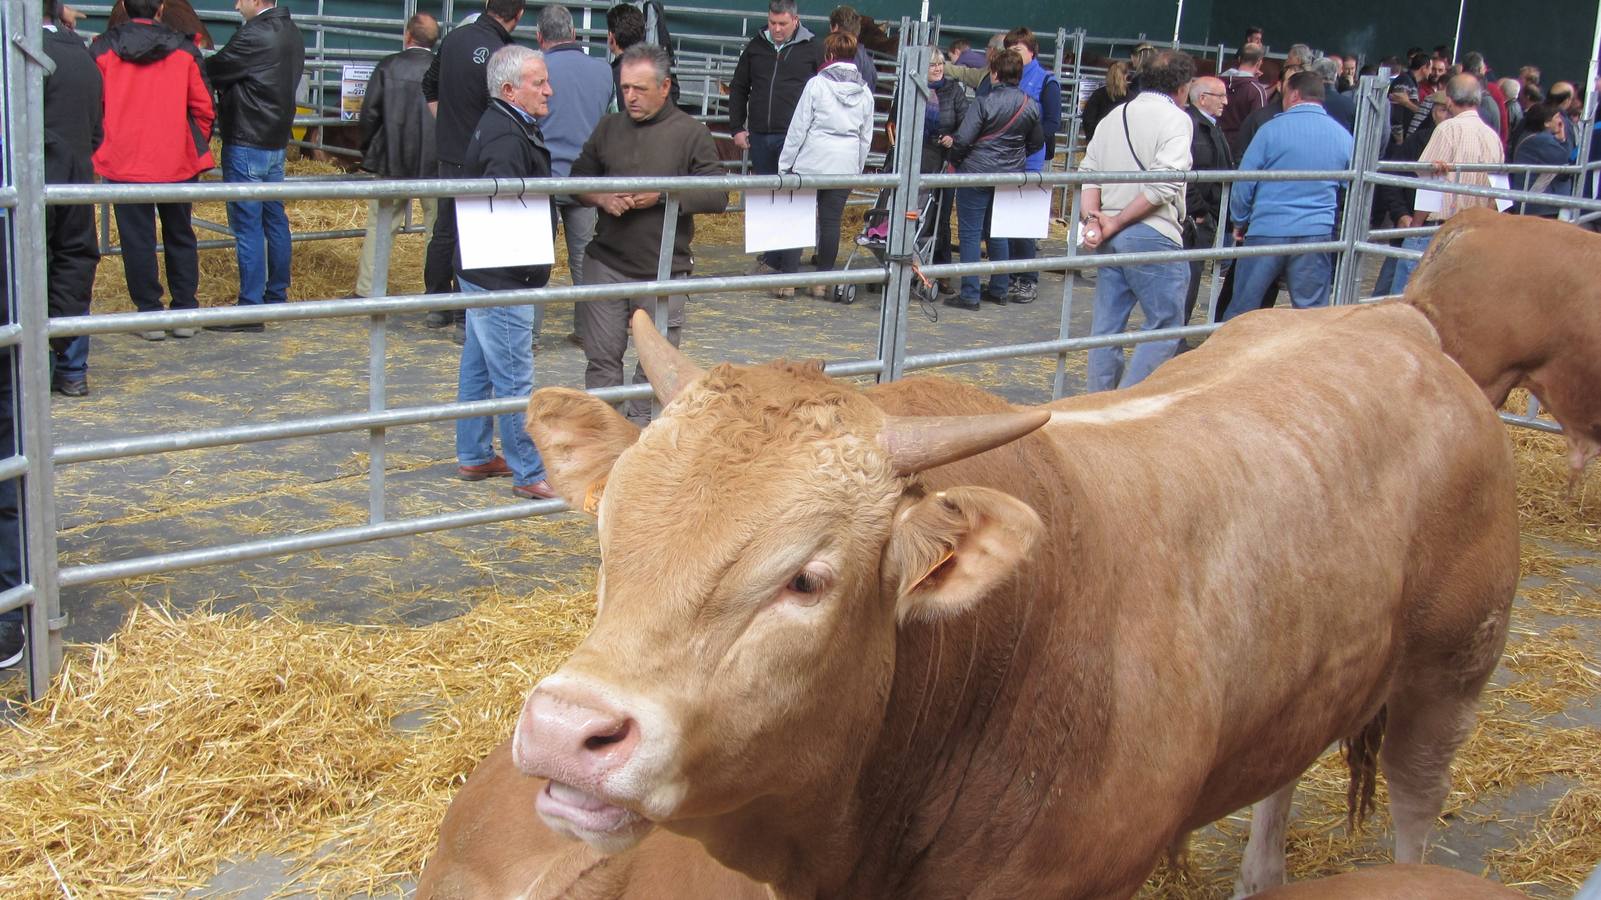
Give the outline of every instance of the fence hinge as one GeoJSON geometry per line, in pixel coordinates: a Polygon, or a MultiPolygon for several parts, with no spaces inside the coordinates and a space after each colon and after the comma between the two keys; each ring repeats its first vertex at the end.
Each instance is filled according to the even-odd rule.
{"type": "Polygon", "coordinates": [[[48,55],[44,53],[41,46],[29,46],[24,33],[13,33],[11,40],[14,45],[35,64],[43,68],[46,75],[53,74],[55,67],[55,63],[48,55]]]}

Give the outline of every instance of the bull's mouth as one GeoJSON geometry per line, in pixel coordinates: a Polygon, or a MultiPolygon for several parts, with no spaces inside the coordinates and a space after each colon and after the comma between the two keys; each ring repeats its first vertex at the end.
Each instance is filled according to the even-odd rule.
{"type": "Polygon", "coordinates": [[[639,814],[566,784],[551,780],[537,796],[536,811],[554,829],[565,832],[605,852],[615,852],[633,845],[651,829],[652,823],[639,814]]]}

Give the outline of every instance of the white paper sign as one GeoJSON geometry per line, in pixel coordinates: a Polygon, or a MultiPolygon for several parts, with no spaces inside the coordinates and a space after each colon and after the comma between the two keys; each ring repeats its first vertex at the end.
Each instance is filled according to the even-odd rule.
{"type": "Polygon", "coordinates": [[[1049,228],[1052,192],[1050,188],[1040,185],[1020,185],[1016,186],[997,186],[994,191],[991,221],[990,237],[1002,238],[1045,239],[1049,228]]]}
{"type": "Polygon", "coordinates": [[[554,264],[554,248],[549,195],[528,193],[521,196],[502,194],[497,197],[458,198],[455,202],[459,245],[464,270],[510,266],[554,264]]]}
{"type": "MultiPolygon", "coordinates": [[[[1445,192],[1418,189],[1416,193],[1416,198],[1414,204],[1416,210],[1427,212],[1444,212],[1445,192]]],[[[1503,174],[1490,174],[1488,178],[1490,187],[1506,190],[1510,188],[1510,180],[1508,176],[1503,174]]],[[[1499,210],[1504,212],[1513,205],[1512,201],[1500,198],[1496,198],[1495,202],[1499,210]]],[[[1443,181],[1447,179],[1430,179],[1443,181]]]]}
{"type": "Polygon", "coordinates": [[[375,66],[368,64],[345,64],[342,69],[341,88],[341,117],[345,122],[358,120],[367,86],[375,66]]]}
{"type": "MultiPolygon", "coordinates": [[[[1490,174],[1489,177],[1490,186],[1498,189],[1509,190],[1511,186],[1509,176],[1504,174],[1490,174]]],[[[1513,201],[1501,198],[1496,198],[1496,203],[1498,210],[1504,212],[1513,206],[1513,201]]]]}
{"type": "Polygon", "coordinates": [[[814,246],[816,239],[817,217],[816,192],[811,190],[779,191],[749,190],[744,193],[745,213],[745,253],[752,253],[814,246]]]}

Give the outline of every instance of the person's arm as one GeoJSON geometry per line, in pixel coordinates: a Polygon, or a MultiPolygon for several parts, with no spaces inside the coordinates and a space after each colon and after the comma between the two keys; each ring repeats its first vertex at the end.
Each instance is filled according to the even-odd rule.
{"type": "Polygon", "coordinates": [[[963,66],[948,62],[946,66],[946,76],[955,79],[960,83],[976,91],[990,72],[987,68],[963,66]]]}
{"type": "Polygon", "coordinates": [[[798,101],[790,122],[778,162],[778,172],[783,173],[793,172],[793,166],[810,132],[815,114],[815,107],[813,83],[809,81],[798,101]]]}
{"type": "MultiPolygon", "coordinates": [[[[1160,135],[1154,154],[1148,168],[1153,171],[1189,171],[1192,166],[1191,146],[1193,138],[1193,127],[1188,116],[1181,113],[1184,117],[1173,124],[1162,125],[1167,130],[1160,135]]],[[[1152,209],[1167,204],[1177,204],[1183,195],[1184,187],[1183,181],[1149,183],[1141,185],[1141,193],[1148,201],[1152,209]]]]}
{"type": "MultiPolygon", "coordinates": [[[[1446,157],[1444,143],[1440,138],[1441,127],[1436,128],[1418,159],[1419,162],[1432,164],[1432,175],[1439,176],[1445,174],[1449,169],[1449,161],[1446,157]]],[[[1422,225],[1428,221],[1428,212],[1423,210],[1415,210],[1412,217],[1414,225],[1422,225]]],[[[1418,172],[1419,178],[1429,177],[1430,172],[1418,172]]]]}
{"type": "Polygon", "coordinates": [[[749,141],[747,128],[748,100],[750,85],[750,53],[749,46],[740,54],[728,93],[729,128],[735,144],[742,150],[749,150],[749,141]]]}
{"type": "Polygon", "coordinates": [[[206,61],[205,69],[211,85],[216,90],[223,91],[240,81],[246,76],[253,57],[263,49],[261,39],[255,36],[257,31],[243,26],[226,45],[206,61]]]}
{"type": "Polygon", "coordinates": [[[873,106],[869,103],[863,111],[862,119],[858,128],[859,146],[858,163],[854,174],[858,174],[864,171],[868,158],[871,146],[873,125],[873,106]]]}
{"type": "Polygon", "coordinates": [[[1046,80],[1042,89],[1040,101],[1041,109],[1041,124],[1044,135],[1045,156],[1048,163],[1055,155],[1055,139],[1061,127],[1061,85],[1054,78],[1046,80]]]}
{"type": "MultiPolygon", "coordinates": [[[[1230,215],[1236,235],[1241,235],[1247,229],[1254,206],[1255,195],[1260,183],[1256,181],[1236,181],[1232,187],[1230,201],[1230,215]]],[[[1242,171],[1257,171],[1263,169],[1267,151],[1266,140],[1253,140],[1248,146],[1238,168],[1242,171]]]]}
{"type": "MultiPolygon", "coordinates": [[[[608,174],[599,147],[606,125],[604,118],[586,141],[570,170],[570,178],[602,177],[608,174]]],[[[606,192],[574,194],[575,199],[582,205],[599,208],[608,215],[619,216],[633,208],[633,194],[606,192]]]]}
{"type": "Polygon", "coordinates": [[[198,145],[197,150],[209,153],[209,142],[212,136],[215,117],[215,111],[211,91],[205,80],[197,59],[189,74],[186,99],[188,116],[197,131],[198,145]]]}
{"type": "MultiPolygon", "coordinates": [[[[1045,133],[1040,116],[1036,116],[1025,136],[1025,155],[1030,156],[1045,147],[1046,143],[1045,133]]],[[[1032,103],[1031,99],[1025,98],[1025,103],[1032,103]]]]}
{"type": "Polygon", "coordinates": [[[954,166],[966,158],[980,134],[983,104],[975,102],[967,107],[954,136],[951,151],[951,160],[954,166]]]}
{"type": "Polygon", "coordinates": [[[429,67],[425,73],[421,84],[423,96],[430,113],[437,117],[438,97],[438,87],[440,71],[440,52],[434,52],[429,67]]]}
{"type": "Polygon", "coordinates": [[[382,89],[384,68],[382,63],[372,71],[367,83],[359,115],[359,122],[361,137],[359,149],[364,157],[370,150],[374,139],[382,126],[382,89]]]}
{"type": "MultiPolygon", "coordinates": [[[[685,168],[689,176],[720,176],[726,174],[719,160],[715,141],[709,130],[702,125],[694,129],[694,136],[689,146],[688,158],[685,168]]],[[[719,213],[726,210],[728,203],[728,192],[711,188],[707,190],[684,191],[678,195],[680,215],[719,213]]]]}

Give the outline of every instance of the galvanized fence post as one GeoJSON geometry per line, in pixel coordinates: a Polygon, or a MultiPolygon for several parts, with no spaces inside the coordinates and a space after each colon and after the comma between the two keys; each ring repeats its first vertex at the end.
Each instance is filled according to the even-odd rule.
{"type": "MultiPolygon", "coordinates": [[[[369,412],[383,412],[387,403],[387,314],[377,313],[369,318],[369,412]]],[[[387,279],[393,243],[394,200],[369,202],[369,216],[375,208],[378,216],[371,280],[371,296],[387,296],[387,279]]],[[[369,522],[376,524],[385,521],[386,429],[380,426],[369,429],[369,522]]],[[[409,215],[410,199],[403,201],[409,215]]]]}
{"type": "MultiPolygon", "coordinates": [[[[1071,337],[1071,322],[1074,303],[1074,291],[1076,287],[1077,269],[1071,267],[1064,270],[1062,300],[1059,324],[1059,338],[1065,340],[1071,337]]],[[[1077,256],[1077,244],[1074,230],[1078,227],[1081,208],[1082,191],[1073,189],[1069,186],[1064,188],[1070,197],[1066,237],[1066,255],[1070,258],[1077,256]]],[[[1067,352],[1057,353],[1057,362],[1053,381],[1052,400],[1062,399],[1066,392],[1066,366],[1067,352]]]]}
{"type": "Polygon", "coordinates": [[[1366,178],[1375,169],[1388,136],[1388,104],[1386,98],[1387,83],[1382,74],[1378,76],[1365,76],[1361,80],[1357,96],[1354,149],[1351,165],[1354,178],[1347,184],[1341,237],[1345,247],[1338,260],[1332,301],[1335,305],[1355,303],[1357,299],[1357,283],[1362,255],[1357,245],[1366,238],[1375,185],[1366,178]]]}
{"type": "MultiPolygon", "coordinates": [[[[659,253],[657,276],[658,282],[667,283],[671,277],[671,267],[676,237],[679,199],[674,195],[663,191],[661,201],[664,205],[663,228],[659,253]]],[[[653,302],[653,320],[658,331],[665,337],[669,336],[670,295],[658,295],[653,302]]],[[[660,417],[661,409],[660,399],[653,393],[652,398],[652,418],[660,417]]],[[[625,370],[625,383],[631,383],[632,376],[625,370]]]]}
{"type": "Polygon", "coordinates": [[[924,113],[927,103],[927,70],[930,57],[929,23],[903,17],[898,65],[907,76],[901,79],[901,99],[898,106],[894,163],[899,182],[892,194],[887,244],[888,278],[883,291],[878,346],[879,382],[896,380],[901,376],[906,347],[906,318],[909,308],[911,280],[920,261],[914,259],[916,236],[924,223],[916,211],[920,177],[921,150],[924,133],[924,113]]]}
{"type": "Polygon", "coordinates": [[[11,213],[15,248],[13,274],[16,293],[11,299],[15,320],[22,328],[17,365],[16,431],[27,468],[20,493],[24,540],[23,578],[36,590],[27,615],[29,695],[35,699],[42,697],[61,662],[64,618],[60,613],[50,413],[50,352],[47,339],[48,322],[45,248],[44,169],[43,124],[43,79],[50,64],[41,47],[42,24],[37,8],[19,0],[9,0],[4,7],[7,63],[7,140],[12,163],[10,170],[20,200],[11,213]]]}

